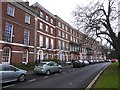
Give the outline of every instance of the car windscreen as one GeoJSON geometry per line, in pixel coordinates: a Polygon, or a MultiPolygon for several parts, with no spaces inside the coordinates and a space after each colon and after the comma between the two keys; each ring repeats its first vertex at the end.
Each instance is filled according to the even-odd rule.
{"type": "Polygon", "coordinates": [[[78,61],[81,63],[83,63],[83,61],[81,60],[78,61]]]}

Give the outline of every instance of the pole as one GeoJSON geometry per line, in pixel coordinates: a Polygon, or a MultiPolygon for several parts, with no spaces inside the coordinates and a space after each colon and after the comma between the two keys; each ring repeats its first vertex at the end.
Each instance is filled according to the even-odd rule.
{"type": "Polygon", "coordinates": [[[37,51],[37,45],[36,47],[37,43],[36,45],[37,39],[37,16],[35,16],[35,24],[34,37],[34,63],[35,61],[37,65],[37,62],[36,53],[37,51]]]}

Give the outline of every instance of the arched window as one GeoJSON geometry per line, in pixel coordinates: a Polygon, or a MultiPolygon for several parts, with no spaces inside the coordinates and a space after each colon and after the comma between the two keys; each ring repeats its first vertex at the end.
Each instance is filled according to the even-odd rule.
{"type": "Polygon", "coordinates": [[[38,50],[37,56],[37,60],[40,62],[43,61],[44,57],[44,55],[43,50],[38,50]]]}
{"type": "Polygon", "coordinates": [[[45,54],[45,59],[48,59],[48,54],[49,56],[48,52],[46,53],[45,54]]]}
{"type": "Polygon", "coordinates": [[[74,58],[73,53],[71,53],[71,60],[75,59],[74,58]]]}
{"type": "Polygon", "coordinates": [[[51,52],[50,57],[52,60],[54,56],[53,57],[53,53],[52,54],[51,52]]]}
{"type": "Polygon", "coordinates": [[[2,63],[10,63],[11,51],[12,50],[8,47],[4,47],[6,48],[3,48],[2,59],[2,63]]]}
{"type": "Polygon", "coordinates": [[[63,55],[61,51],[59,51],[58,54],[58,58],[61,62],[63,59],[63,55]]]}
{"type": "Polygon", "coordinates": [[[22,63],[27,64],[28,62],[28,50],[25,49],[23,52],[23,59],[22,63]]]}

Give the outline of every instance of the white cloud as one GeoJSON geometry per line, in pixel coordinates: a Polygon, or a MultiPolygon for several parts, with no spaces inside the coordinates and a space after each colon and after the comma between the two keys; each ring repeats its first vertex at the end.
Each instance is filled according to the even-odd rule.
{"type": "Polygon", "coordinates": [[[46,9],[52,13],[52,14],[57,15],[65,21],[69,23],[70,25],[72,20],[73,21],[74,21],[72,17],[72,11],[75,10],[76,6],[78,5],[82,5],[82,6],[87,4],[92,0],[28,0],[30,4],[31,5],[35,3],[36,2],[37,2],[41,5],[46,9]]]}

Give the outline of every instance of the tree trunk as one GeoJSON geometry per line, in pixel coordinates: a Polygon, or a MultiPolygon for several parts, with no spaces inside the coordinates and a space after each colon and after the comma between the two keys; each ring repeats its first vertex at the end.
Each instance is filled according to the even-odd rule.
{"type": "Polygon", "coordinates": [[[120,59],[119,62],[119,66],[118,66],[120,69],[120,59]]]}
{"type": "Polygon", "coordinates": [[[118,66],[120,69],[120,58],[118,58],[119,66],[118,66]]]}
{"type": "Polygon", "coordinates": [[[118,54],[118,58],[119,66],[118,66],[120,69],[120,52],[118,52],[117,56],[118,54]]]}

